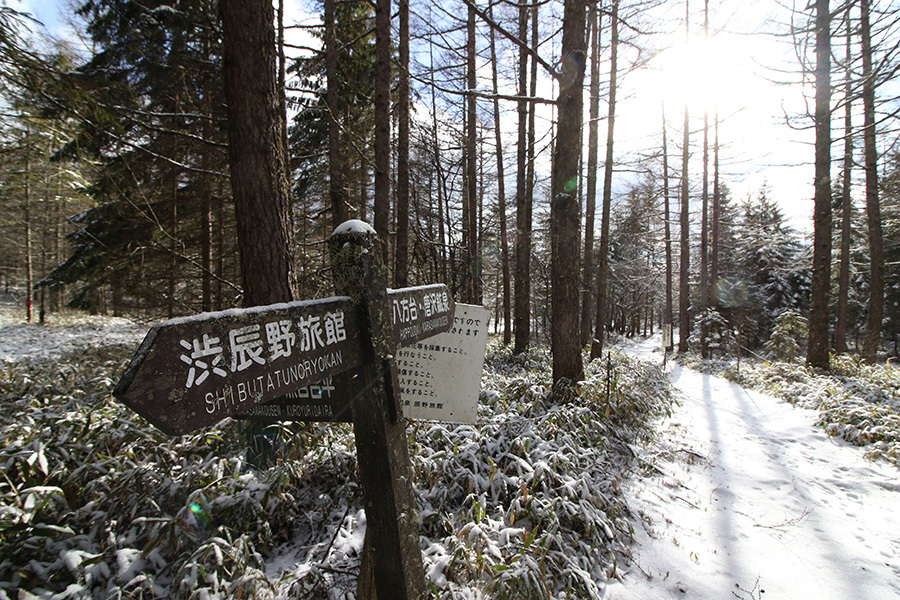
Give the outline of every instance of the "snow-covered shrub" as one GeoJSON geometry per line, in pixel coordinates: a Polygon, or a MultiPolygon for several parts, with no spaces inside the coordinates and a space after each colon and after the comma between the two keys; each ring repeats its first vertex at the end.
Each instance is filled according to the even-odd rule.
{"type": "Polygon", "coordinates": [[[659,369],[618,354],[588,364],[586,382],[567,392],[551,392],[549,356],[544,351],[511,358],[506,351],[488,352],[478,425],[417,424],[413,457],[423,537],[431,540],[426,545],[426,566],[435,597],[452,598],[463,589],[481,589],[489,598],[598,598],[604,581],[615,574],[615,555],[629,537],[628,509],[618,492],[619,481],[633,456],[628,444],[649,431],[649,417],[668,409],[670,385],[659,369]]]}

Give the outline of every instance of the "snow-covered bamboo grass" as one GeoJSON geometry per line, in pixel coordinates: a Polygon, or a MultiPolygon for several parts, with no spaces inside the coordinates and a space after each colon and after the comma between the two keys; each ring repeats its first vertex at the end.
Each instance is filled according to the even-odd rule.
{"type": "MultiPolygon", "coordinates": [[[[282,424],[273,427],[273,463],[263,468],[246,463],[247,443],[241,423],[228,420],[192,435],[168,438],[111,398],[111,390],[144,331],[119,320],[72,318],[43,326],[0,323],[0,598],[352,598],[365,526],[351,426],[282,424]]],[[[668,409],[671,387],[659,368],[615,353],[588,366],[588,381],[557,396],[549,391],[549,354],[543,349],[516,358],[492,345],[483,376],[479,420],[474,426],[415,422],[410,429],[422,547],[433,598],[594,598],[616,571],[616,556],[630,540],[629,510],[619,488],[634,466],[631,444],[650,433],[649,418],[668,409]]]]}

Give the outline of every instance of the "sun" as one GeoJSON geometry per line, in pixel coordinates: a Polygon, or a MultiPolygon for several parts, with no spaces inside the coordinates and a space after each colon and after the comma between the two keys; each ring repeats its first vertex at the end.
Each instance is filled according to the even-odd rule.
{"type": "Polygon", "coordinates": [[[717,107],[720,113],[728,114],[766,102],[770,84],[762,80],[754,70],[756,65],[752,41],[744,37],[722,33],[711,37],[693,36],[687,42],[682,38],[665,49],[651,61],[645,73],[648,80],[643,84],[654,89],[656,95],[674,110],[687,104],[692,114],[698,114],[708,111],[712,113],[717,107]]]}

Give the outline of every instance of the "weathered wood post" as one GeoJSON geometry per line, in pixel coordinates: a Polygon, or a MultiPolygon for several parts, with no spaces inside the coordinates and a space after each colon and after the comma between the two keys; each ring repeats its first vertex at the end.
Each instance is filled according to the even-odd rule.
{"type": "Polygon", "coordinates": [[[373,228],[360,221],[348,221],[337,228],[328,241],[334,282],[337,294],[351,297],[356,308],[363,339],[363,359],[358,368],[341,374],[353,397],[352,410],[355,437],[367,519],[367,535],[373,559],[377,594],[383,600],[418,600],[425,592],[424,570],[418,536],[418,521],[412,486],[412,472],[406,435],[406,424],[399,407],[399,387],[394,357],[396,350],[387,291],[386,269],[382,262],[380,243],[373,228]]]}

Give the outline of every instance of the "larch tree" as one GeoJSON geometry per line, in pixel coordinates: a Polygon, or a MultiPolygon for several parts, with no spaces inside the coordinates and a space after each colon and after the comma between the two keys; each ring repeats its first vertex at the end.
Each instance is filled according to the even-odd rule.
{"type": "Polygon", "coordinates": [[[581,346],[589,344],[592,337],[591,333],[593,301],[594,271],[594,236],[597,186],[599,110],[599,88],[600,70],[599,66],[600,48],[600,13],[595,2],[589,5],[590,48],[591,62],[588,137],[587,179],[585,205],[585,231],[583,261],[581,328],[581,346]]]}
{"type": "MultiPolygon", "coordinates": [[[[519,354],[526,351],[530,342],[530,295],[531,223],[531,204],[527,188],[528,160],[528,149],[527,145],[529,110],[527,99],[528,93],[528,54],[527,49],[524,44],[519,47],[518,60],[518,93],[520,98],[517,103],[518,126],[517,133],[516,219],[515,264],[514,333],[514,353],[519,354]]],[[[519,4],[518,26],[519,39],[527,44],[529,7],[528,3],[524,0],[519,4]]],[[[536,6],[530,10],[538,11],[536,6]]]]}
{"type": "Polygon", "coordinates": [[[605,327],[608,320],[607,309],[608,303],[607,299],[609,285],[610,211],[612,199],[612,185],[614,146],[614,134],[618,69],[619,26],[618,19],[619,1],[614,0],[612,5],[610,29],[611,33],[610,50],[610,64],[606,150],[604,165],[604,177],[599,248],[596,303],[596,321],[595,332],[591,348],[591,359],[601,358],[604,344],[605,327]]]}
{"type": "Polygon", "coordinates": [[[829,307],[832,236],[831,183],[831,106],[831,16],[829,10],[829,0],[816,0],[815,5],[815,158],[813,268],[811,286],[811,302],[809,314],[809,330],[807,364],[813,368],[829,369],[829,307]]]}
{"type": "MultiPolygon", "coordinates": [[[[690,298],[689,275],[690,271],[689,218],[689,189],[688,172],[689,168],[690,118],[689,104],[685,100],[682,148],[682,168],[680,186],[680,261],[679,284],[679,336],[678,351],[682,353],[687,352],[690,332],[690,298]]],[[[685,21],[686,43],[689,38],[689,2],[685,1],[685,21]]]]}
{"type": "Polygon", "coordinates": [[[584,376],[579,339],[579,299],[578,286],[571,284],[580,280],[580,205],[578,196],[583,112],[583,82],[585,66],[585,0],[566,0],[564,6],[561,53],[562,57],[557,101],[558,121],[553,163],[550,217],[551,221],[552,307],[551,337],[553,361],[553,380],[556,385],[562,380],[579,381],[584,376]]]}
{"type": "Polygon", "coordinates": [[[838,280],[837,311],[835,326],[834,351],[839,354],[847,352],[847,337],[849,312],[851,231],[852,223],[852,169],[854,157],[852,120],[853,102],[853,74],[852,65],[853,57],[851,28],[848,23],[846,41],[844,89],[844,143],[841,198],[841,227],[840,260],[838,280]]]}
{"type": "Polygon", "coordinates": [[[870,0],[860,0],[860,27],[861,49],[863,69],[862,78],[864,163],[866,196],[866,210],[868,230],[870,263],[869,299],[866,332],[862,358],[868,363],[874,363],[881,338],[882,320],[884,309],[884,246],[882,233],[877,164],[878,158],[876,143],[875,102],[875,77],[873,69],[870,15],[870,0]]]}
{"type": "MultiPolygon", "coordinates": [[[[505,186],[505,179],[500,111],[497,58],[495,34],[495,29],[490,27],[490,48],[492,71],[493,111],[497,169],[497,194],[501,249],[502,305],[503,333],[503,343],[507,345],[511,343],[511,281],[505,186]]],[[[493,18],[492,5],[488,7],[489,15],[493,18]]]]}
{"type": "Polygon", "coordinates": [[[408,284],[409,264],[409,225],[410,193],[410,94],[409,60],[410,44],[409,19],[409,0],[399,0],[399,38],[398,49],[399,57],[397,107],[397,182],[396,186],[397,220],[394,269],[394,286],[398,288],[404,287],[408,284]]]}

